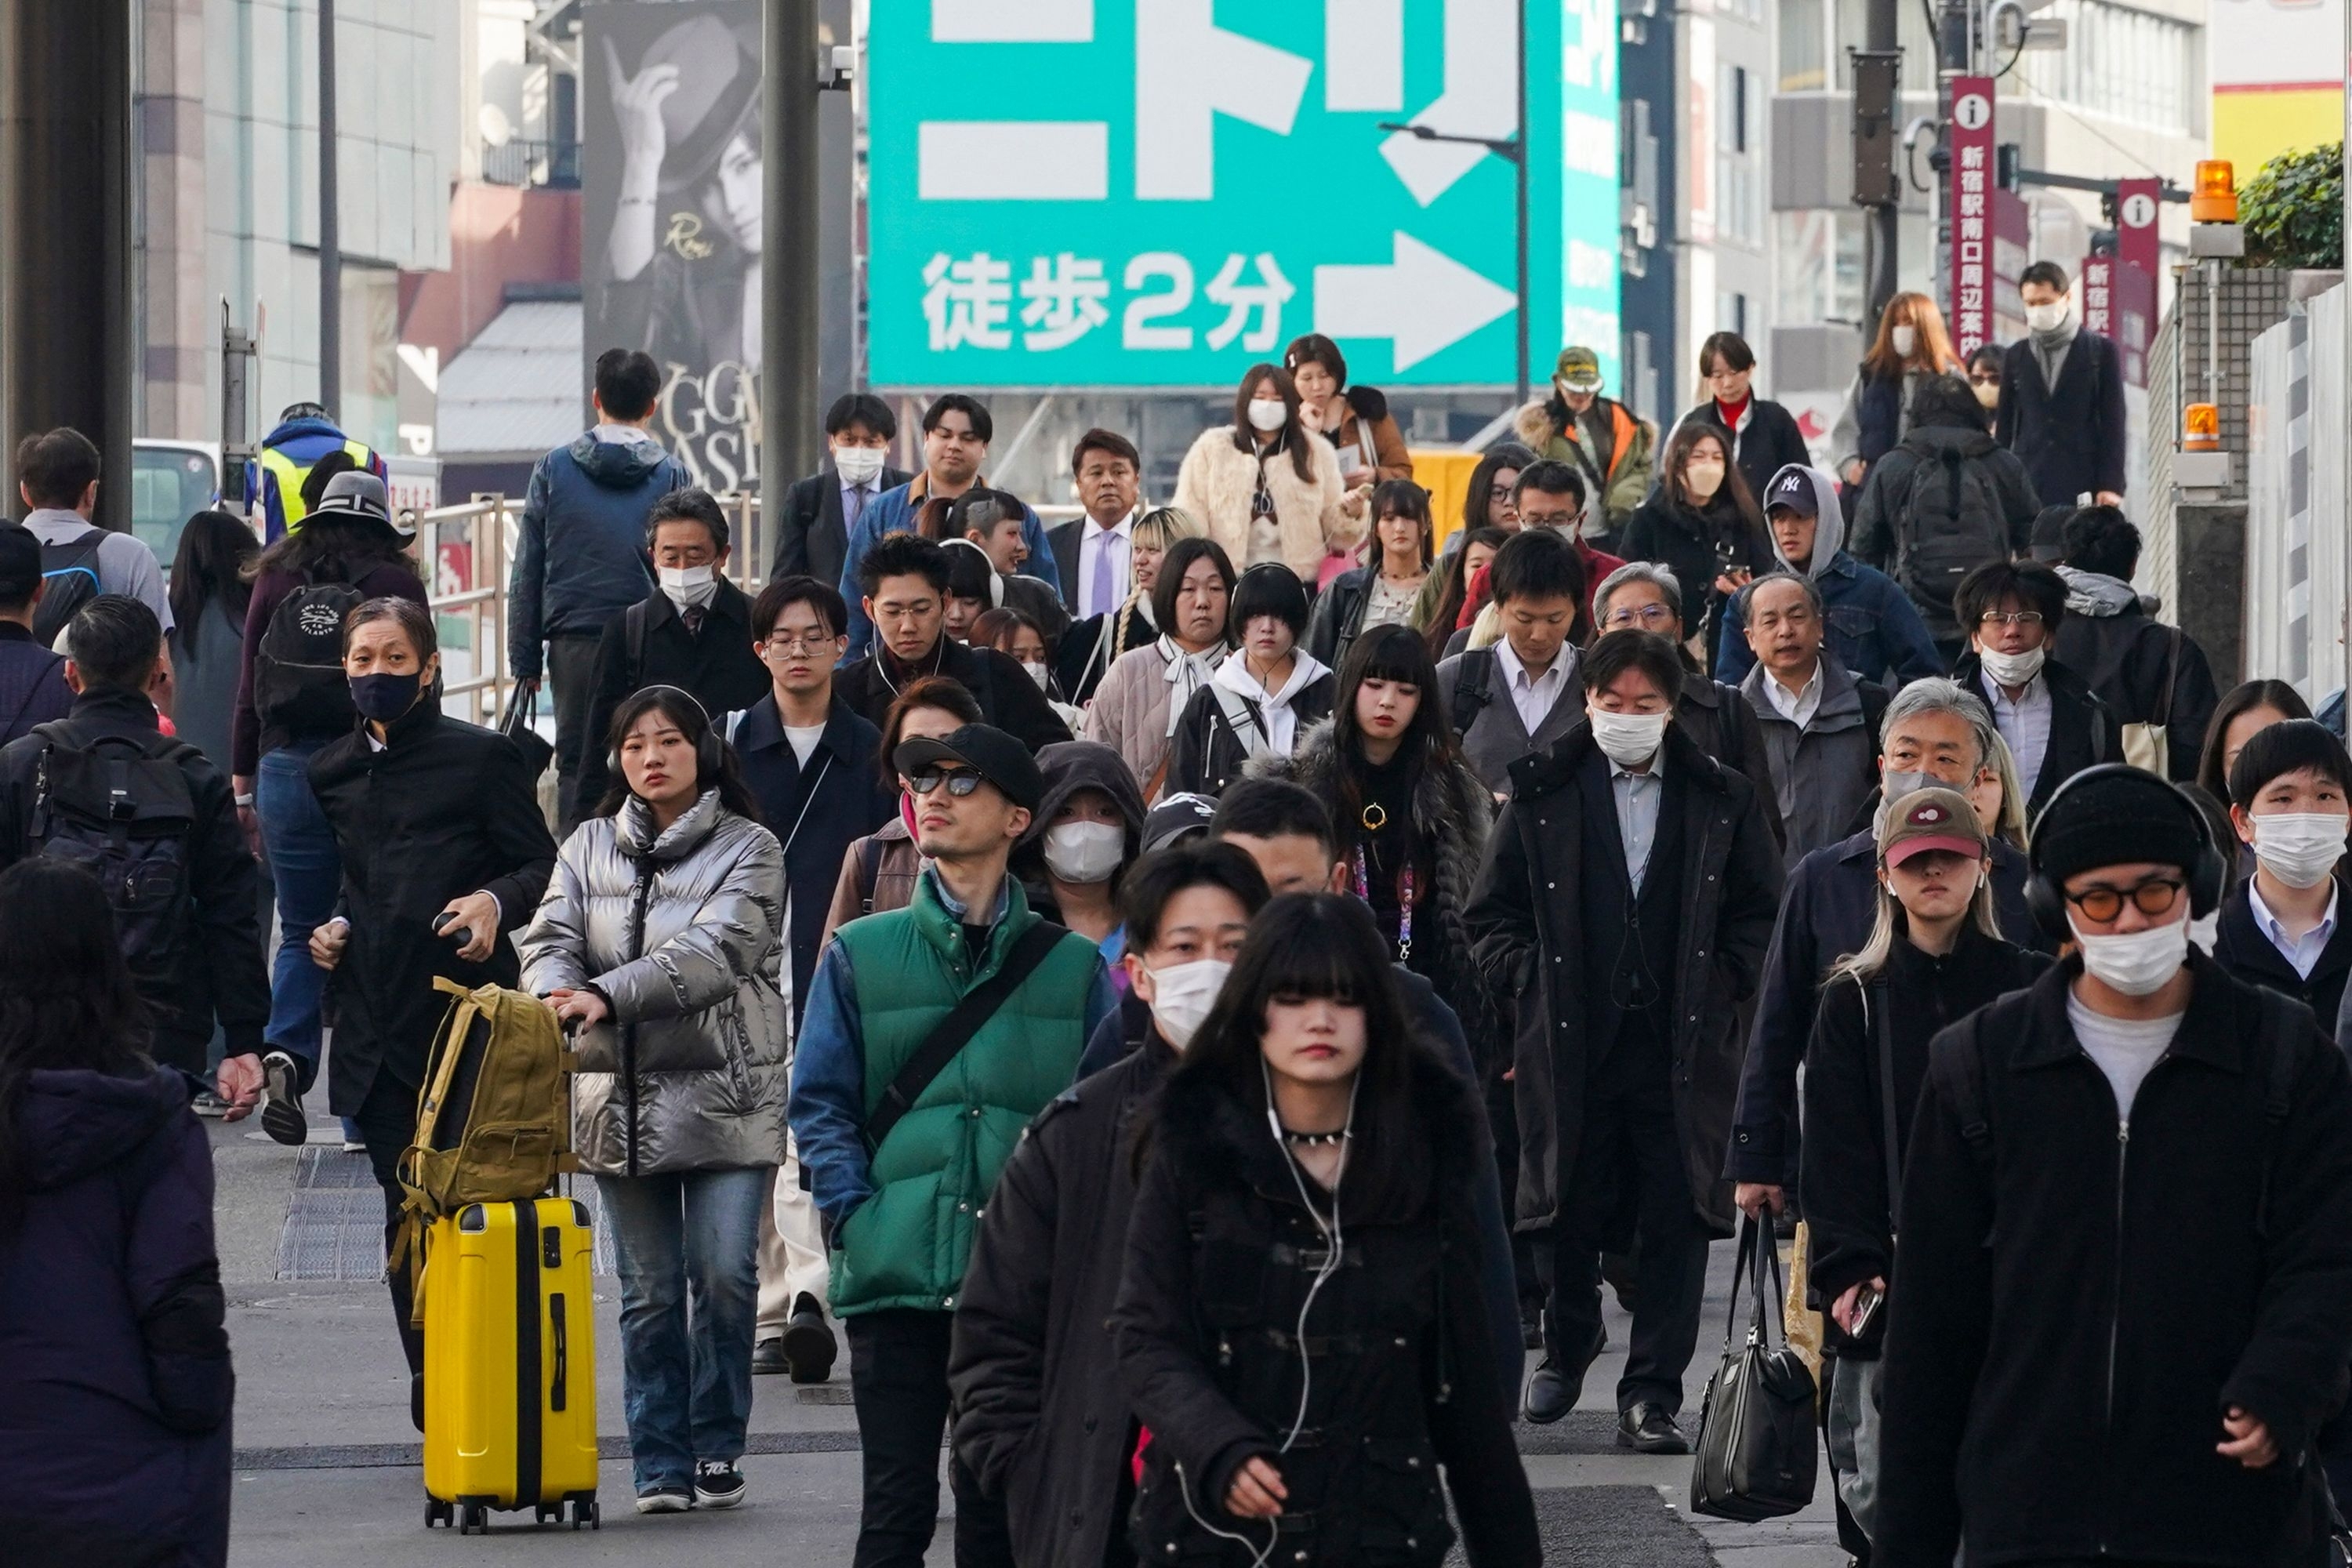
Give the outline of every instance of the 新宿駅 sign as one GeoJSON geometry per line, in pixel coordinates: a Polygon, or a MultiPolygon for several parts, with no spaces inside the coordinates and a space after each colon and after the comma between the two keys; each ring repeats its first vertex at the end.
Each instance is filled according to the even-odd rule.
{"type": "Polygon", "coordinates": [[[878,385],[1223,387],[1310,329],[1339,340],[1356,379],[1393,384],[1506,385],[1515,375],[1514,170],[1506,156],[1378,129],[1401,121],[1475,139],[1509,140],[1517,130],[1514,66],[1523,5],[1529,48],[1531,348],[1538,385],[1562,342],[1588,342],[1617,375],[1619,194],[1616,0],[1307,0],[1276,6],[1205,0],[898,0],[871,8],[868,360],[878,385]]]}

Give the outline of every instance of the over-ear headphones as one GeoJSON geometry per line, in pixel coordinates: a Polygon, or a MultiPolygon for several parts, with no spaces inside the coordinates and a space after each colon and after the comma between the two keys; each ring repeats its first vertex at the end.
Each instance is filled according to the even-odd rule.
{"type": "Polygon", "coordinates": [[[2034,822],[2028,850],[2029,875],[2025,888],[2026,907],[2041,931],[2053,942],[2074,939],[2063,889],[2043,869],[2042,826],[2069,792],[2091,783],[2121,776],[2173,795],[2195,826],[2199,847],[2187,871],[2191,919],[2203,919],[2218,908],[2229,869],[2205,815],[2187,795],[2168,780],[2127,763],[2105,763],[2087,768],[2066,780],[2053,793],[2034,822]]]}
{"type": "MultiPolygon", "coordinates": [[[[707,709],[693,693],[675,685],[659,683],[640,689],[633,697],[653,692],[674,693],[686,700],[703,720],[705,730],[696,747],[698,790],[715,787],[720,775],[725,741],[711,721],[707,709]]],[[[619,778],[623,773],[621,754],[618,745],[608,748],[606,765],[609,777],[619,778]]]]}

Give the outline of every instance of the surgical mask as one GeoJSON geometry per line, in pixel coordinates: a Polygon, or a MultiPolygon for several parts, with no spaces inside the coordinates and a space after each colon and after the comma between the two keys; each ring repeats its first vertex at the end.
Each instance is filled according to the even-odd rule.
{"type": "Polygon", "coordinates": [[[1932,775],[1923,772],[1907,772],[1889,770],[1882,776],[1882,800],[1892,804],[1918,790],[1932,787],[1949,787],[1932,775]]]}
{"type": "Polygon", "coordinates": [[[354,706],[363,717],[380,723],[389,723],[407,712],[416,702],[421,686],[421,672],[402,674],[376,673],[350,678],[349,683],[354,706]]]}
{"type": "Polygon", "coordinates": [[[2000,384],[1994,382],[1979,382],[1971,384],[1973,393],[1981,406],[1989,410],[1998,407],[2000,391],[2000,384]]]}
{"type": "Polygon", "coordinates": [[[1233,965],[1223,960],[1203,959],[1147,971],[1153,982],[1152,1016],[1161,1036],[1179,1051],[1186,1050],[1215,1003],[1233,965]]]}
{"type": "Polygon", "coordinates": [[[1725,473],[1725,464],[1715,461],[1695,460],[1685,464],[1684,471],[1685,486],[1692,500],[1701,501],[1710,500],[1721,486],[1725,473]]]}
{"type": "Polygon", "coordinates": [[[2082,950],[2086,972],[2120,994],[2136,997],[2152,994],[2174,978],[2185,962],[2189,938],[2189,922],[2179,920],[2135,932],[2093,935],[2074,927],[2074,934],[2082,950]]]}
{"type": "Polygon", "coordinates": [[[2058,331],[2065,322],[2068,316],[2068,306],[2063,300],[2027,306],[2024,314],[2029,328],[2035,332],[2047,334],[2058,331]]]}
{"type": "Polygon", "coordinates": [[[2042,672],[2046,658],[2046,648],[2038,647],[2024,652],[2012,654],[1987,648],[1979,650],[1979,661],[1984,671],[2001,687],[2010,689],[2021,688],[2042,672]]]}
{"type": "Polygon", "coordinates": [[[1044,857],[1047,868],[1057,879],[1075,884],[1095,884],[1108,881],[1120,867],[1125,852],[1125,829],[1118,825],[1092,822],[1070,822],[1051,826],[1044,837],[1044,857]]]}
{"type": "Polygon", "coordinates": [[[885,464],[886,452],[880,448],[859,447],[835,447],[834,456],[837,472],[844,481],[853,486],[865,486],[877,479],[885,464]]]}
{"type": "Polygon", "coordinates": [[[717,581],[714,568],[709,565],[679,568],[664,567],[658,569],[657,575],[662,591],[681,610],[707,605],[716,595],[717,581]]]}
{"type": "Polygon", "coordinates": [[[1646,714],[1619,713],[1591,708],[1587,716],[1596,744],[1613,762],[1623,767],[1636,766],[1656,755],[1672,714],[1664,712],[1646,714]]]}
{"type": "Polygon", "coordinates": [[[2345,853],[2350,820],[2344,815],[2288,813],[2252,816],[2254,851],[2261,866],[2281,880],[2299,889],[2319,886],[2345,853]]]}
{"type": "Polygon", "coordinates": [[[2193,919],[2189,923],[2189,942],[2210,956],[2218,941],[2220,912],[2218,909],[2208,915],[2193,919]]]}
{"type": "Polygon", "coordinates": [[[1024,661],[1024,667],[1034,683],[1041,690],[1048,688],[1050,677],[1050,667],[1043,661],[1024,661]]]}
{"type": "Polygon", "coordinates": [[[1250,425],[1260,433],[1271,434],[1281,430],[1287,421],[1286,403],[1278,399],[1253,399],[1248,403],[1247,415],[1250,425]]]}
{"type": "Polygon", "coordinates": [[[1914,354],[1917,346],[1917,329],[1911,323],[1895,324],[1890,331],[1890,344],[1896,354],[1906,361],[1914,354]]]}

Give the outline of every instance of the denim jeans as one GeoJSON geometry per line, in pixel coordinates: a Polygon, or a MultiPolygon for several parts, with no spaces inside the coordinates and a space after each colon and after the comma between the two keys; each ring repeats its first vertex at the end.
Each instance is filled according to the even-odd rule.
{"type": "Polygon", "coordinates": [[[752,1397],[751,1367],[758,1299],[756,1259],[760,1207],[768,1201],[772,1169],[761,1167],[596,1178],[604,1216],[612,1227],[621,1288],[625,1415],[634,1453],[634,1484],[640,1493],[654,1486],[690,1486],[696,1460],[734,1461],[743,1455],[752,1397]]]}
{"type": "Polygon", "coordinates": [[[313,929],[331,916],[340,889],[340,854],[333,831],[310,788],[306,772],[316,745],[303,743],[277,749],[261,757],[256,785],[256,805],[278,905],[281,935],[272,969],[270,1016],[265,1037],[268,1048],[285,1050],[299,1061],[305,1089],[315,1076],[320,1054],[322,998],[328,974],[312,962],[308,946],[313,929]]]}

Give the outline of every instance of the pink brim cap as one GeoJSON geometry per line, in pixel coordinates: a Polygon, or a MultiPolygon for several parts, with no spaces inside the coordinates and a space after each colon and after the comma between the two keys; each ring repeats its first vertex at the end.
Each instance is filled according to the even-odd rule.
{"type": "Polygon", "coordinates": [[[1982,841],[1961,837],[1927,835],[1904,839],[1888,849],[1885,862],[1891,867],[1899,865],[1919,854],[1935,850],[1948,851],[1970,860],[1980,860],[1986,853],[1986,846],[1982,841]]]}

